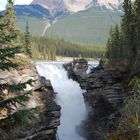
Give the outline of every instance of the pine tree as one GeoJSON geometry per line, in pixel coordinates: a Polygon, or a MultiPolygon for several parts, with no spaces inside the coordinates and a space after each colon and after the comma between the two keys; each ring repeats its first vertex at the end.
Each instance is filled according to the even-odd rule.
{"type": "Polygon", "coordinates": [[[109,34],[109,37],[107,41],[106,48],[106,57],[108,60],[111,59],[111,55],[112,51],[111,53],[113,44],[112,42],[113,28],[112,26],[111,26],[109,34]]]}
{"type": "Polygon", "coordinates": [[[135,39],[135,19],[132,5],[131,0],[124,0],[123,9],[124,7],[124,14],[122,18],[121,26],[120,30],[118,26],[116,26],[113,30],[110,35],[110,37],[107,43],[107,57],[109,57],[108,59],[114,63],[115,62],[120,62],[124,63],[128,66],[132,65],[134,63],[135,59],[136,50],[135,39]]]}
{"type": "Polygon", "coordinates": [[[107,44],[106,48],[107,46],[106,56],[109,60],[110,63],[114,64],[118,64],[122,58],[121,53],[122,49],[120,43],[121,43],[120,38],[120,30],[117,24],[115,28],[112,28],[111,26],[110,35],[110,36],[108,40],[107,44]]]}
{"type": "MultiPolygon", "coordinates": [[[[17,108],[17,104],[19,104],[23,105],[23,103],[29,100],[31,95],[31,91],[24,91],[25,87],[26,89],[26,84],[30,84],[31,85],[33,81],[31,80],[28,81],[24,83],[14,84],[0,83],[0,111],[6,110],[8,120],[11,124],[13,121],[16,122],[17,114],[21,114],[22,111],[18,111],[14,113],[13,110],[16,106],[17,108]],[[18,94],[10,96],[6,96],[10,93],[18,93],[18,94]],[[7,91],[7,94],[5,94],[4,90],[5,91],[7,91]],[[15,116],[16,113],[16,118],[15,116]],[[11,121],[12,119],[12,122],[11,121]]],[[[21,47],[17,46],[12,42],[15,41],[17,37],[17,32],[13,32],[15,31],[9,32],[9,25],[11,25],[15,23],[9,24],[11,23],[7,24],[5,21],[5,16],[0,16],[0,70],[8,70],[11,68],[16,68],[17,66],[18,65],[13,62],[12,62],[11,58],[14,58],[16,54],[21,52],[21,47]]],[[[2,128],[6,125],[4,120],[1,121],[3,122],[2,125],[0,120],[0,128],[2,128]]],[[[33,114],[33,111],[35,111],[35,109],[32,109],[30,112],[28,109],[28,113],[33,114]]],[[[9,0],[7,5],[11,5],[11,1],[9,0]]],[[[23,117],[25,117],[24,114],[23,117]]],[[[22,110],[25,111],[27,110],[22,110]]],[[[8,16],[7,14],[6,16],[8,16]]],[[[22,119],[21,117],[20,119],[22,119]]],[[[29,119],[31,119],[30,117],[29,119]]],[[[13,6],[13,3],[12,4],[13,6]]],[[[7,124],[7,121],[6,122],[7,124]]]]}
{"type": "Polygon", "coordinates": [[[10,35],[14,36],[14,38],[15,40],[12,40],[13,41],[14,41],[15,44],[15,41],[16,40],[16,42],[18,42],[19,32],[19,31],[16,26],[16,22],[15,11],[14,12],[13,7],[14,3],[13,0],[7,0],[8,2],[6,6],[5,14],[4,19],[4,21],[7,25],[7,31],[10,35]]]}
{"type": "Polygon", "coordinates": [[[31,58],[32,56],[31,43],[31,35],[29,31],[29,25],[27,20],[26,29],[26,30],[24,34],[24,43],[25,53],[27,53],[27,56],[28,54],[31,58]]]}
{"type": "Polygon", "coordinates": [[[135,17],[134,24],[134,28],[135,34],[133,35],[134,37],[134,42],[133,42],[135,46],[133,50],[132,49],[133,53],[133,57],[134,61],[133,62],[133,66],[131,70],[131,74],[132,73],[131,75],[135,73],[137,73],[137,70],[140,66],[140,0],[136,0],[134,4],[134,19],[135,17]]]}
{"type": "Polygon", "coordinates": [[[131,58],[135,56],[135,35],[134,22],[134,18],[132,5],[131,0],[124,0],[123,9],[124,7],[124,14],[122,18],[121,30],[123,38],[123,45],[122,43],[123,47],[124,51],[123,51],[125,59],[125,60],[129,61],[127,63],[131,65],[132,64],[134,60],[131,58]]]}
{"type": "Polygon", "coordinates": [[[136,25],[136,42],[137,50],[139,50],[140,52],[140,0],[136,0],[135,3],[135,8],[134,6],[135,10],[136,23],[135,27],[136,25]]]}

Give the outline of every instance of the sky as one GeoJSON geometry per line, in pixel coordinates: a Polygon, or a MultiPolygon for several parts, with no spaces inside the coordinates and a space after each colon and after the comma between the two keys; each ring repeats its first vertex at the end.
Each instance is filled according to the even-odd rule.
{"type": "MultiPolygon", "coordinates": [[[[29,4],[34,0],[15,0],[14,4],[15,3],[16,4],[29,4]]],[[[0,12],[2,9],[3,11],[7,2],[7,0],[0,0],[0,12]]]]}

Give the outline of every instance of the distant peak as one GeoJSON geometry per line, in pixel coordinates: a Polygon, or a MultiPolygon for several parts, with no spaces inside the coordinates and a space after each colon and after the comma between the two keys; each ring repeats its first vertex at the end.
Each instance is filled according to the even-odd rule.
{"type": "Polygon", "coordinates": [[[116,9],[118,9],[121,4],[122,6],[123,0],[98,0],[98,4],[101,6],[107,6],[105,7],[111,10],[116,9]]]}
{"type": "Polygon", "coordinates": [[[109,9],[112,10],[117,8],[122,4],[123,0],[33,0],[32,4],[38,4],[49,10],[52,15],[56,13],[58,12],[56,11],[63,11],[67,10],[67,11],[76,13],[76,12],[88,9],[89,7],[97,5],[100,6],[104,6],[109,9]]]}
{"type": "Polygon", "coordinates": [[[38,4],[45,8],[49,10],[52,15],[54,15],[58,10],[61,11],[65,10],[64,4],[63,0],[32,0],[34,1],[30,4],[38,4]]]}
{"type": "Polygon", "coordinates": [[[76,12],[87,9],[88,6],[92,5],[93,1],[94,0],[64,0],[65,5],[67,9],[71,12],[76,12]]]}

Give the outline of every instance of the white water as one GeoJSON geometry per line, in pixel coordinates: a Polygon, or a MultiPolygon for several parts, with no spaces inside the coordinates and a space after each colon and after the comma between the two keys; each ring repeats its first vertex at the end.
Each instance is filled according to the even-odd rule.
{"type": "Polygon", "coordinates": [[[54,63],[41,62],[37,63],[37,69],[40,75],[45,77],[47,79],[51,80],[52,85],[54,89],[54,91],[58,93],[56,99],[57,103],[62,107],[61,114],[61,124],[58,129],[58,135],[60,140],[85,140],[77,133],[76,129],[80,124],[86,117],[87,112],[86,110],[86,106],[85,106],[83,97],[82,93],[84,92],[80,87],[78,83],[70,79],[68,79],[67,73],[64,68],[63,68],[61,63],[54,63]]]}

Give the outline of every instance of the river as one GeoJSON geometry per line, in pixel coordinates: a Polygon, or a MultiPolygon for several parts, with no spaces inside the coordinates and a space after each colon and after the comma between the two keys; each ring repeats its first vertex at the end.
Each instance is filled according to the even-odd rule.
{"type": "Polygon", "coordinates": [[[80,125],[82,121],[86,119],[87,113],[86,105],[85,105],[82,93],[85,91],[81,89],[79,84],[71,79],[68,79],[67,72],[63,67],[63,62],[38,62],[37,65],[37,69],[40,75],[45,77],[45,78],[50,80],[54,89],[55,92],[57,93],[56,98],[56,102],[62,107],[61,114],[61,124],[58,129],[58,135],[60,140],[83,140],[85,139],[81,136],[79,134],[77,131],[78,126],[80,125]]]}

